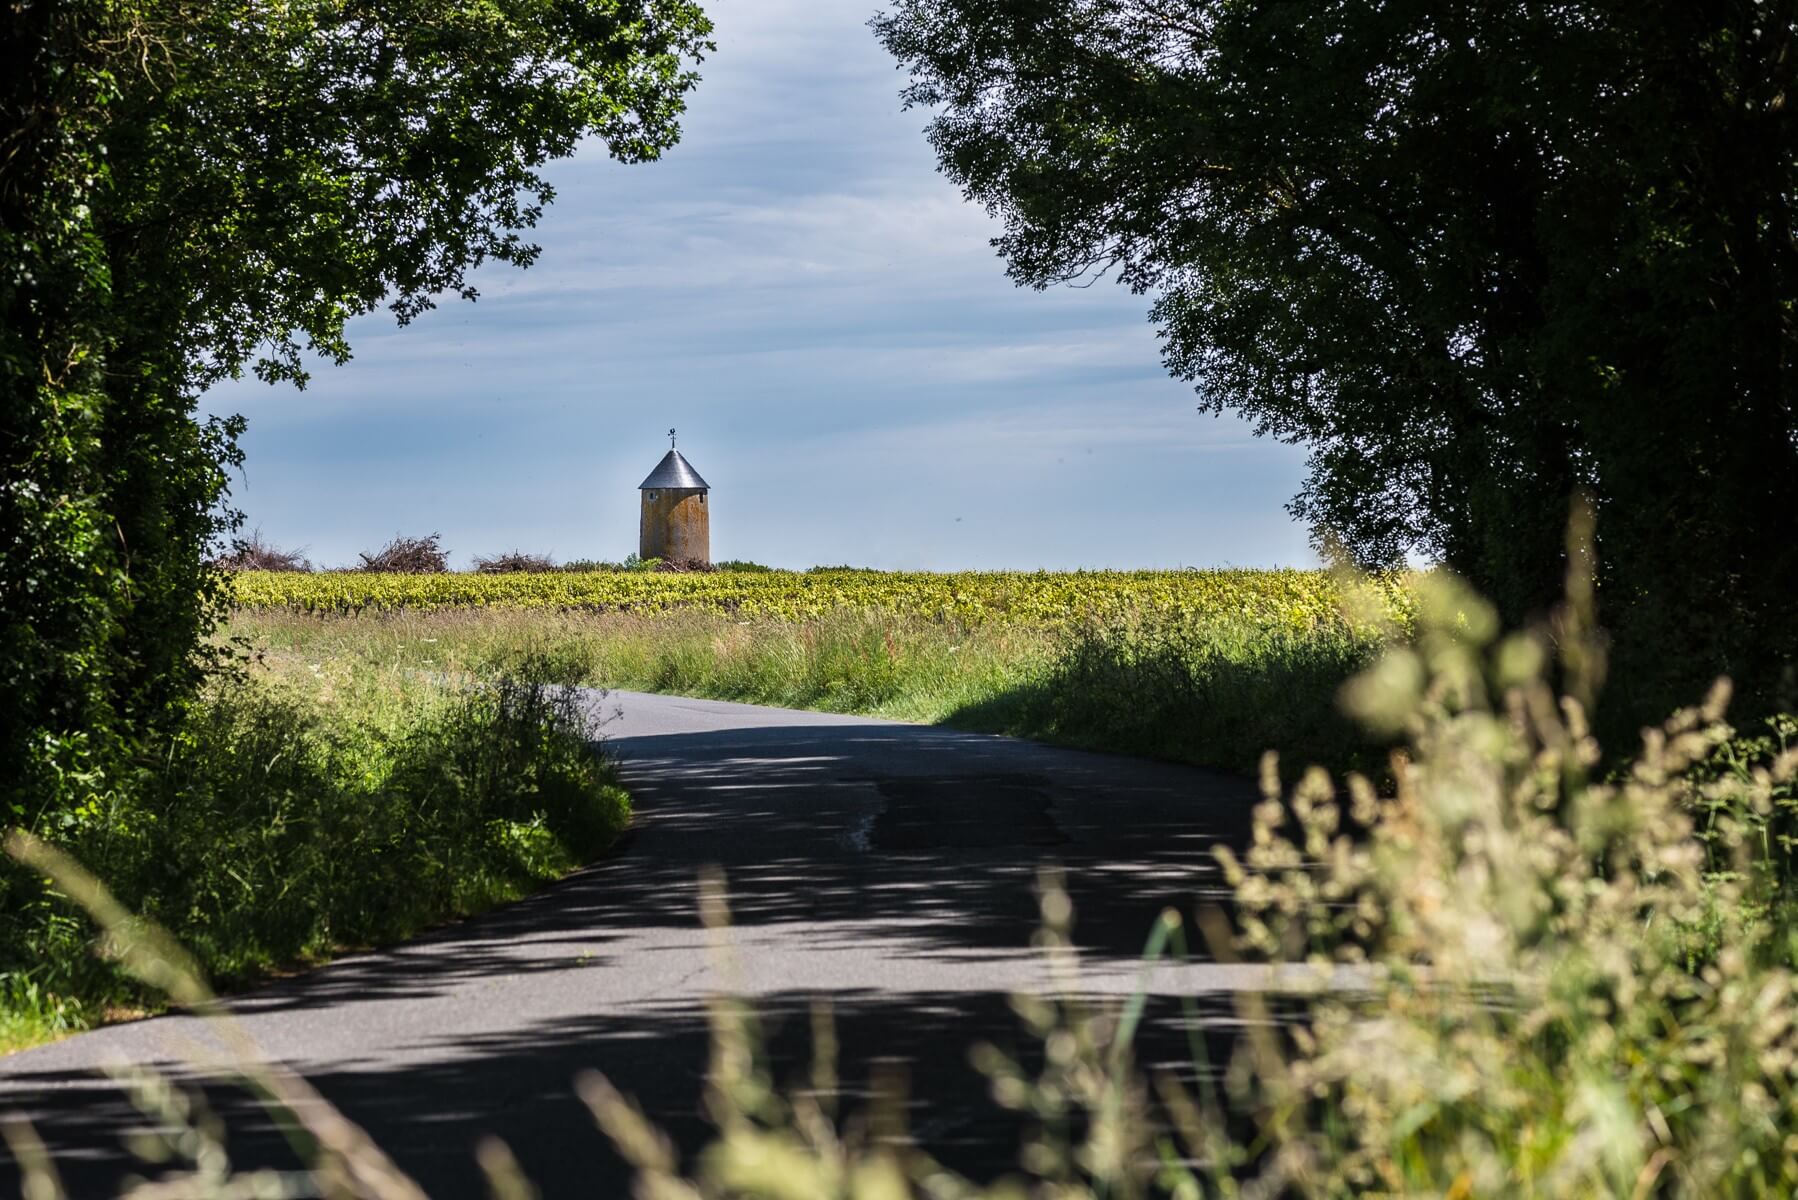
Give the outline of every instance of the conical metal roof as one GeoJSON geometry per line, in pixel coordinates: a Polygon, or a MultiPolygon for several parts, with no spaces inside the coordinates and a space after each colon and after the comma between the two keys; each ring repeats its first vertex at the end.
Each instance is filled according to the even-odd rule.
{"type": "Polygon", "coordinates": [[[650,474],[639,486],[639,490],[658,489],[709,489],[709,485],[677,450],[671,449],[650,474]]]}

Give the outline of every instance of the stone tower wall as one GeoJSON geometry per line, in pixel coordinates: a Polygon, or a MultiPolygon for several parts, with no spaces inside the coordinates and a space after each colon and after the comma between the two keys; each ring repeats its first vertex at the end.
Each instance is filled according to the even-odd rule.
{"type": "Polygon", "coordinates": [[[639,555],[644,558],[710,563],[709,528],[709,503],[704,489],[665,489],[641,491],[641,507],[639,555]]]}

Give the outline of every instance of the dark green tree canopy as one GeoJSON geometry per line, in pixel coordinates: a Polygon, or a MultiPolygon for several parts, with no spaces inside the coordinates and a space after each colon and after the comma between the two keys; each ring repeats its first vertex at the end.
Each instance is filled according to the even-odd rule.
{"type": "Polygon", "coordinates": [[[1798,448],[1792,323],[1798,280],[1791,214],[1798,191],[1798,136],[1788,104],[1798,67],[1792,1],[1498,3],[1403,0],[1375,5],[1284,0],[899,0],[874,29],[913,76],[905,99],[935,111],[928,133],[947,175],[1005,221],[997,246],[1018,281],[1038,287],[1107,272],[1153,297],[1168,369],[1195,384],[1205,409],[1241,411],[1264,433],[1310,446],[1310,476],[1292,511],[1372,565],[1422,551],[1467,573],[1515,618],[1541,611],[1559,593],[1562,531],[1576,489],[1596,498],[1606,615],[1619,639],[1620,666],[1658,678],[1687,702],[1712,670],[1729,670],[1771,694],[1798,638],[1798,448]]]}
{"type": "Polygon", "coordinates": [[[404,322],[447,293],[473,297],[468,274],[490,259],[527,266],[538,252],[525,238],[552,193],[538,170],[592,136],[623,162],[650,160],[670,146],[711,27],[695,0],[215,0],[61,0],[0,6],[0,628],[0,797],[22,823],[81,820],[148,759],[207,668],[202,641],[221,606],[220,577],[204,564],[208,546],[233,523],[222,507],[239,421],[196,422],[195,399],[204,386],[252,367],[266,379],[304,381],[308,354],[346,358],[345,321],[387,302],[404,322]]]}
{"type": "Polygon", "coordinates": [[[693,0],[529,0],[452,4],[397,0],[314,0],[297,4],[232,3],[170,7],[180,18],[159,22],[156,4],[122,33],[142,64],[109,64],[119,94],[104,119],[110,186],[100,229],[130,239],[129,252],[142,257],[202,384],[255,358],[269,377],[297,377],[302,347],[341,358],[343,321],[386,300],[404,322],[446,292],[472,297],[466,273],[488,259],[528,265],[538,250],[522,238],[553,194],[537,170],[593,134],[624,162],[652,160],[671,144],[709,25],[693,0]]]}

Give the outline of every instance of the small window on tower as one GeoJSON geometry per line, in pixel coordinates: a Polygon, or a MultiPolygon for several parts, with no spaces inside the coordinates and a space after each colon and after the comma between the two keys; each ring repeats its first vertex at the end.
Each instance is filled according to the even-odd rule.
{"type": "Polygon", "coordinates": [[[699,495],[699,502],[703,505],[706,499],[706,493],[702,491],[699,495]]]}
{"type": "Polygon", "coordinates": [[[659,493],[655,491],[650,491],[647,498],[651,501],[657,500],[659,493]]]}

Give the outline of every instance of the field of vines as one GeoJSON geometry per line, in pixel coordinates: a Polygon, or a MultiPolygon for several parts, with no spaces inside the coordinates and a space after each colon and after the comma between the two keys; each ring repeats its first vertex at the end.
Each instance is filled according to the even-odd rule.
{"type": "MultiPolygon", "coordinates": [[[[236,604],[246,611],[340,614],[476,609],[623,612],[645,615],[692,612],[778,620],[804,619],[847,610],[879,612],[973,627],[997,623],[1051,628],[1147,616],[1307,630],[1343,623],[1343,583],[1327,572],[1298,570],[908,573],[849,570],[797,572],[688,574],[620,572],[508,574],[428,574],[241,572],[234,577],[236,604]]],[[[1368,581],[1376,613],[1404,621],[1409,611],[1407,586],[1401,576],[1368,581]]]]}

